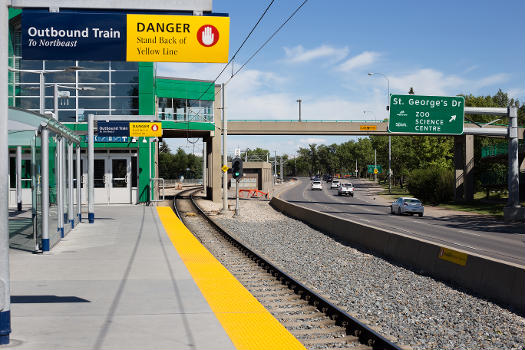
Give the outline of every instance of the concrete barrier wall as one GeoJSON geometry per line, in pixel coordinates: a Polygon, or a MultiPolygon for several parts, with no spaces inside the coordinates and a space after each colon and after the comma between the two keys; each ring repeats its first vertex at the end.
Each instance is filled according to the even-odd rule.
{"type": "Polygon", "coordinates": [[[464,266],[440,259],[439,255],[441,247],[457,250],[453,248],[406,236],[395,232],[377,228],[325,214],[293,204],[275,197],[269,202],[273,207],[289,216],[302,221],[317,229],[329,233],[341,241],[367,249],[392,261],[406,266],[418,272],[469,290],[474,294],[491,300],[505,307],[509,307],[520,314],[525,314],[525,269],[518,266],[474,255],[468,254],[466,265],[464,266]]]}

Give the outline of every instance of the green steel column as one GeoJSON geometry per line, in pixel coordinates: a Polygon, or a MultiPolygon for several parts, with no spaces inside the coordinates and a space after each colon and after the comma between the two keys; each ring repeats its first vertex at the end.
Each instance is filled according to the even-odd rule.
{"type": "MultiPolygon", "coordinates": [[[[140,63],[139,64],[139,115],[155,115],[155,80],[154,63],[148,62],[140,63]]],[[[138,189],[139,193],[138,200],[140,202],[148,202],[152,194],[149,181],[150,167],[152,168],[151,176],[156,177],[154,165],[154,153],[148,154],[149,149],[148,140],[145,142],[143,137],[138,140],[138,160],[139,174],[138,189]]]]}

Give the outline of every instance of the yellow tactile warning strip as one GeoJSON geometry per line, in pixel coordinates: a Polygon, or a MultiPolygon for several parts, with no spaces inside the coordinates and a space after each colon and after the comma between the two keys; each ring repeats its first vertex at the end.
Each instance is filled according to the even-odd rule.
{"type": "Polygon", "coordinates": [[[168,235],[203,295],[235,346],[239,350],[275,350],[300,349],[305,350],[304,346],[279,323],[235,278],[191,233],[177,217],[170,207],[157,207],[158,214],[168,235]]]}

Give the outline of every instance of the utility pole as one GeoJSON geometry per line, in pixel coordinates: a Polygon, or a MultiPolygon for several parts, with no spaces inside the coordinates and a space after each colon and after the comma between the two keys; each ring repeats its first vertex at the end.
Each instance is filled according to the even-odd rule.
{"type": "MultiPolygon", "coordinates": [[[[391,166],[391,135],[389,135],[388,140],[389,147],[388,152],[388,170],[389,190],[389,195],[391,192],[391,173],[392,175],[391,166]]],[[[378,75],[380,75],[384,77],[387,81],[387,105],[386,109],[389,113],[390,107],[390,100],[389,79],[385,74],[381,73],[368,73],[369,76],[378,75]]],[[[410,91],[412,92],[413,95],[413,91],[412,87],[410,91]]]]}
{"type": "Polygon", "coordinates": [[[277,158],[276,151],[274,151],[274,183],[275,183],[277,175],[277,158]]]}
{"type": "Polygon", "coordinates": [[[376,149],[374,149],[374,181],[377,182],[377,175],[376,171],[377,167],[376,152],[376,149]]]}
{"type": "MultiPolygon", "coordinates": [[[[223,140],[223,165],[227,166],[227,123],[225,109],[225,85],[223,82],[221,86],[222,122],[223,140]]],[[[227,213],[228,209],[228,187],[227,185],[228,175],[227,171],[223,173],[223,205],[222,212],[223,214],[227,213]]]]}
{"type": "Polygon", "coordinates": [[[280,175],[281,183],[282,183],[284,179],[283,170],[283,160],[281,155],[280,160],[280,175]]]}

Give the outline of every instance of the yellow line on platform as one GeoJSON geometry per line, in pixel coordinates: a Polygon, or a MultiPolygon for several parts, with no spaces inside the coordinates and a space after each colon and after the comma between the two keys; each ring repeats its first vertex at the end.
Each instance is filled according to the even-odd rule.
{"type": "Polygon", "coordinates": [[[198,241],[177,217],[169,207],[157,207],[159,217],[169,237],[200,290],[228,335],[238,350],[286,350],[298,349],[305,350],[304,346],[280,324],[234,276],[198,241]]]}

